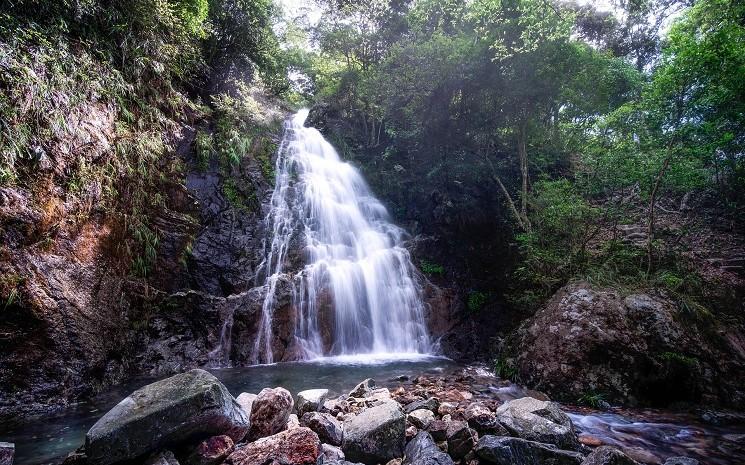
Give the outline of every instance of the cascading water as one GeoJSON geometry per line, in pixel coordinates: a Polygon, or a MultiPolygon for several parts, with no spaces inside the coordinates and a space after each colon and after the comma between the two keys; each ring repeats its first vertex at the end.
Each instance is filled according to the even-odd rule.
{"type": "Polygon", "coordinates": [[[268,290],[263,305],[260,332],[253,349],[253,363],[272,363],[272,321],[276,300],[277,287],[281,280],[290,280],[296,313],[295,342],[300,347],[300,357],[307,359],[330,355],[428,353],[431,347],[425,323],[421,291],[414,280],[413,267],[407,251],[402,245],[403,230],[391,223],[385,207],[374,197],[358,171],[340,159],[336,151],[316,129],[303,127],[309,110],[298,111],[285,125],[285,133],[276,162],[276,182],[267,219],[270,237],[263,266],[268,290]],[[305,262],[291,271],[289,252],[297,246],[302,248],[305,262]]]}

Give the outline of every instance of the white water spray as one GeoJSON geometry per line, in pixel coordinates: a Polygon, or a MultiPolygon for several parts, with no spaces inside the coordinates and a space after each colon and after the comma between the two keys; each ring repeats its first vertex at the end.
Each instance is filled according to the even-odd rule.
{"type": "Polygon", "coordinates": [[[293,289],[293,304],[297,310],[295,342],[301,349],[301,357],[307,359],[330,355],[428,353],[431,348],[425,323],[421,293],[413,277],[413,265],[402,243],[403,231],[391,223],[385,207],[374,197],[358,171],[340,159],[336,151],[316,129],[303,127],[308,109],[300,111],[287,122],[276,165],[276,182],[267,219],[271,239],[263,265],[268,291],[263,305],[260,332],[253,349],[253,363],[272,363],[272,323],[277,287],[281,279],[290,279],[293,289]],[[292,270],[288,254],[293,247],[302,247],[304,262],[292,270]]]}

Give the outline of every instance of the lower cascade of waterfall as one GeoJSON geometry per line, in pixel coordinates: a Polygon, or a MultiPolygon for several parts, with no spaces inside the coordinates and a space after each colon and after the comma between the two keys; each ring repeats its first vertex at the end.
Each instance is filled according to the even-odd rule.
{"type": "Polygon", "coordinates": [[[270,363],[275,362],[272,347],[272,320],[277,301],[278,286],[290,284],[296,315],[294,331],[295,358],[308,359],[327,356],[398,354],[426,354],[432,349],[425,322],[421,291],[414,278],[414,269],[407,250],[402,246],[403,230],[390,222],[386,209],[373,195],[358,170],[342,161],[333,146],[314,128],[303,127],[309,111],[304,108],[287,121],[276,164],[276,181],[267,218],[268,240],[265,259],[262,265],[268,290],[263,304],[259,334],[252,351],[252,363],[270,363]],[[291,251],[301,249],[301,263],[290,263],[297,260],[291,251]]]}

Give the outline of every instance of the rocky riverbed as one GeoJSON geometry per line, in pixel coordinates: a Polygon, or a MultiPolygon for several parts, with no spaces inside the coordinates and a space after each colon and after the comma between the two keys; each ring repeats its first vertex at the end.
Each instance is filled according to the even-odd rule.
{"type": "MultiPolygon", "coordinates": [[[[724,463],[714,450],[709,458],[697,450],[682,458],[672,456],[679,450],[662,449],[665,438],[649,447],[635,447],[629,436],[634,434],[633,425],[623,428],[613,424],[612,412],[590,414],[552,402],[541,392],[524,390],[472,367],[411,377],[406,374],[376,382],[368,378],[341,396],[323,387],[293,393],[282,387],[268,387],[255,393],[242,392],[235,398],[215,376],[203,370],[192,370],[139,388],[101,417],[86,435],[84,444],[63,462],[68,465],[108,465],[138,463],[153,465],[205,465],[320,464],[347,465],[351,463],[399,465],[403,464],[472,465],[506,464],[515,465],[541,464],[570,465],[656,463],[689,465],[699,463],[724,463]]],[[[731,450],[733,464],[743,451],[731,450]]],[[[5,465],[13,448],[5,446],[5,465]]],[[[653,435],[639,429],[639,439],[653,435]]],[[[668,434],[661,424],[658,434],[668,434]]],[[[733,444],[738,442],[735,434],[730,436],[733,444]]]]}

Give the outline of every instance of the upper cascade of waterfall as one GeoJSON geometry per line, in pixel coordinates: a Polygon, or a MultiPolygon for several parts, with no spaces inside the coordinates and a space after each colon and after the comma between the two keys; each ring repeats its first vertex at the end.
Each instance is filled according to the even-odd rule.
{"type": "Polygon", "coordinates": [[[372,193],[357,169],[342,160],[332,145],[315,128],[303,127],[310,110],[302,109],[285,123],[285,134],[278,153],[275,186],[267,219],[268,239],[266,256],[263,264],[268,290],[262,309],[261,331],[253,351],[254,363],[274,363],[271,323],[276,305],[277,286],[280,280],[290,281],[296,314],[294,340],[296,357],[308,359],[331,355],[415,354],[429,353],[431,346],[424,316],[424,306],[408,252],[402,245],[404,231],[392,223],[386,209],[372,193]],[[289,253],[293,247],[302,249],[303,263],[291,263],[289,253]]]}

